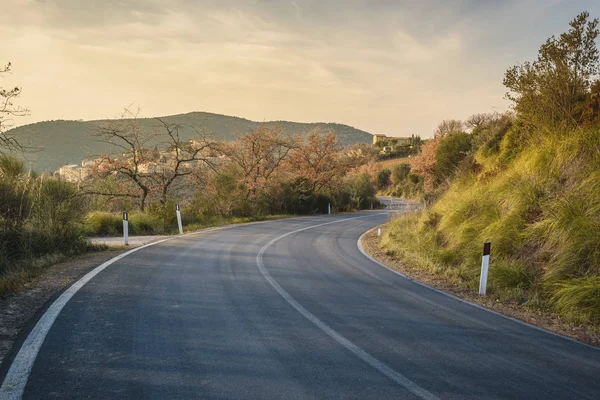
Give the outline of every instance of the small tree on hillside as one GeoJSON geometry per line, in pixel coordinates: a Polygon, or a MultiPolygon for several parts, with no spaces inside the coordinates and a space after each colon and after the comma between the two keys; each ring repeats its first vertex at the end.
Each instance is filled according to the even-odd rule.
{"type": "Polygon", "coordinates": [[[451,178],[462,160],[464,160],[471,150],[472,146],[471,139],[471,135],[464,132],[457,132],[442,139],[436,153],[436,160],[435,171],[437,179],[440,181],[451,178]]]}
{"type": "Polygon", "coordinates": [[[436,181],[436,171],[437,151],[441,141],[441,137],[436,137],[422,145],[420,154],[410,160],[411,172],[415,175],[420,176],[424,178],[424,190],[426,193],[434,190],[436,181]]]}
{"type": "Polygon", "coordinates": [[[466,127],[472,130],[479,128],[493,121],[499,117],[499,115],[496,111],[495,113],[479,113],[471,115],[465,122],[466,127]]]}
{"type": "Polygon", "coordinates": [[[434,137],[443,138],[453,133],[458,132],[463,130],[464,125],[461,120],[449,119],[448,120],[444,120],[439,123],[434,133],[434,137]]]}
{"type": "Polygon", "coordinates": [[[505,72],[504,84],[509,90],[505,97],[513,101],[519,118],[529,125],[550,131],[557,128],[570,129],[582,122],[582,108],[593,81],[599,71],[599,53],[595,42],[599,34],[598,19],[590,20],[588,12],[583,12],[570,22],[570,29],[558,37],[552,36],[540,47],[537,60],[533,62],[527,62],[512,67],[505,72]]]}
{"type": "Polygon", "coordinates": [[[378,173],[377,178],[377,187],[380,191],[388,187],[391,182],[390,183],[390,178],[392,174],[392,173],[389,169],[385,168],[378,173]]]}

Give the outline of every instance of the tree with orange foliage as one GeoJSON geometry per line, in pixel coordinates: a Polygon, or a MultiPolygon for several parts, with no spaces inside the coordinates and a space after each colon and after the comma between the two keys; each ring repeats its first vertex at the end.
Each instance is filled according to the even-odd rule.
{"type": "Polygon", "coordinates": [[[438,136],[424,144],[421,149],[421,153],[410,160],[411,173],[424,178],[424,189],[425,193],[431,192],[434,188],[436,179],[435,168],[437,159],[436,155],[442,138],[438,136]]]}
{"type": "Polygon", "coordinates": [[[267,185],[282,169],[282,163],[296,144],[293,140],[285,136],[281,127],[271,127],[263,126],[252,133],[242,137],[238,141],[222,144],[221,150],[241,171],[241,184],[246,188],[245,199],[253,201],[262,193],[267,185]]]}
{"type": "Polygon", "coordinates": [[[595,125],[600,124],[600,80],[596,80],[591,87],[590,92],[586,95],[586,99],[582,113],[582,117],[584,124],[589,125],[595,125]]]}
{"type": "Polygon", "coordinates": [[[297,182],[304,185],[303,189],[308,192],[312,193],[330,189],[338,183],[349,170],[356,166],[358,157],[350,157],[342,153],[343,147],[336,133],[321,134],[317,131],[313,131],[308,136],[305,141],[299,140],[298,146],[294,148],[290,155],[288,162],[291,169],[297,176],[297,182]]]}

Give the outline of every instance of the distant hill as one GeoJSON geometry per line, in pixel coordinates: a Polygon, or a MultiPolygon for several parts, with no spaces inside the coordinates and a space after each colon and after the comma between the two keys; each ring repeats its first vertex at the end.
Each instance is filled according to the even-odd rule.
{"type": "MultiPolygon", "coordinates": [[[[98,126],[117,121],[113,120],[79,121],[58,120],[35,123],[12,129],[6,133],[15,137],[23,144],[41,148],[41,151],[30,153],[26,155],[28,166],[35,170],[53,172],[63,165],[70,164],[79,164],[82,159],[89,158],[100,153],[114,151],[114,148],[107,144],[98,142],[94,136],[98,126]]],[[[166,122],[180,124],[185,128],[181,136],[185,139],[191,139],[196,135],[193,129],[185,129],[192,126],[201,131],[212,134],[214,138],[221,140],[230,140],[253,131],[261,125],[271,126],[280,125],[288,135],[303,136],[315,128],[337,131],[343,144],[372,143],[372,134],[346,125],[334,123],[300,123],[284,121],[257,122],[241,118],[203,112],[194,112],[185,114],[162,117],[166,122]]],[[[141,129],[151,129],[157,125],[156,120],[150,118],[140,119],[141,129]]]]}

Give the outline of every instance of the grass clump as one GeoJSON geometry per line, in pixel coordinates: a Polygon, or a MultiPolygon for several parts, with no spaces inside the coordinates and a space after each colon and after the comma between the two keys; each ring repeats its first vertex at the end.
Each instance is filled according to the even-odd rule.
{"type": "Polygon", "coordinates": [[[591,276],[589,277],[577,278],[559,282],[553,285],[554,293],[551,299],[552,304],[557,311],[563,315],[577,322],[584,323],[591,323],[595,325],[600,325],[600,276],[591,276]]]}

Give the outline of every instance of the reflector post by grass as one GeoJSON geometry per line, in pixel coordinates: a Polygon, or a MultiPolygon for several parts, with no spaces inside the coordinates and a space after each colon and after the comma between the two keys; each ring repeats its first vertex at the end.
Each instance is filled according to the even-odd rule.
{"type": "Polygon", "coordinates": [[[178,205],[177,203],[176,208],[177,219],[179,232],[181,234],[183,234],[182,222],[181,215],[181,211],[179,203],[178,205]]]}
{"type": "Polygon", "coordinates": [[[128,246],[128,212],[124,211],[123,214],[123,233],[124,245],[128,246]]]}
{"type": "Polygon", "coordinates": [[[489,242],[484,243],[482,261],[481,274],[480,278],[479,295],[486,295],[487,283],[489,266],[489,262],[491,250],[491,243],[489,242]]]}

